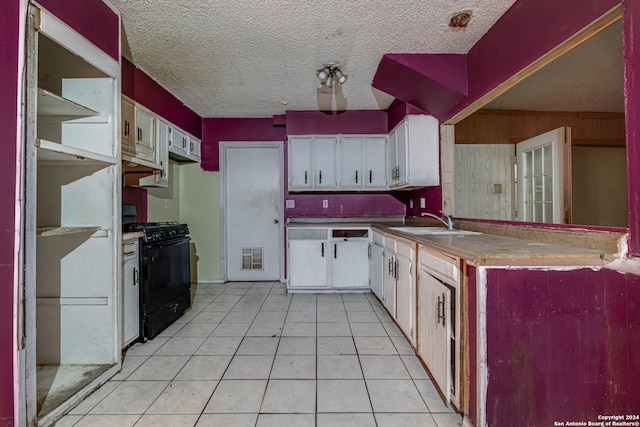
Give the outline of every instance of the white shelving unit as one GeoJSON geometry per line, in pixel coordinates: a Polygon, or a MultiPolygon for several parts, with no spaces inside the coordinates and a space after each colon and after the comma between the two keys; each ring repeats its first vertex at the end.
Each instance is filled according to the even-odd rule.
{"type": "Polygon", "coordinates": [[[49,13],[31,6],[29,12],[27,74],[27,111],[25,185],[25,204],[27,215],[25,222],[25,274],[24,343],[21,369],[26,393],[26,423],[30,425],[49,426],[81,399],[119,370],[121,333],[119,324],[121,263],[120,195],[122,163],[119,140],[120,64],[49,13]]]}

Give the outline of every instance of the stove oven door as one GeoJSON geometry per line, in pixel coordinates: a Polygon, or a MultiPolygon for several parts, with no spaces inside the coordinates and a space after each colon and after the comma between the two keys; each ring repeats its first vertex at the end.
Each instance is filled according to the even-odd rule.
{"type": "Polygon", "coordinates": [[[141,265],[142,275],[141,280],[142,336],[146,338],[153,338],[183,314],[190,306],[190,237],[171,241],[146,244],[142,254],[141,265]]]}

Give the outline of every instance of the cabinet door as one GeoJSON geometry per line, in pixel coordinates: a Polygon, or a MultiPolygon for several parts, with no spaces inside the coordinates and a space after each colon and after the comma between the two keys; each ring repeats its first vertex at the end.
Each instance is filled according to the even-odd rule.
{"type": "Polygon", "coordinates": [[[450,318],[450,288],[421,268],[419,272],[418,293],[417,323],[420,325],[418,331],[418,353],[433,375],[435,383],[445,397],[445,401],[448,405],[450,394],[450,378],[451,356],[449,344],[450,318]]]}
{"type": "Polygon", "coordinates": [[[415,286],[414,277],[412,271],[412,261],[408,258],[398,255],[396,259],[397,276],[396,289],[396,320],[399,327],[415,346],[414,331],[414,320],[415,286]]]}
{"type": "Polygon", "coordinates": [[[134,103],[125,97],[122,97],[121,102],[121,148],[123,153],[129,154],[135,156],[136,154],[136,148],[133,135],[134,133],[134,128],[135,112],[134,103]]]}
{"type": "Polygon", "coordinates": [[[327,253],[328,249],[326,240],[290,240],[288,256],[289,262],[289,287],[312,288],[318,288],[327,287],[327,253]]]}
{"type": "Polygon", "coordinates": [[[140,292],[139,289],[139,279],[137,242],[123,244],[124,253],[123,256],[123,289],[122,296],[123,300],[122,321],[122,325],[123,347],[136,340],[139,336],[139,328],[140,324],[139,309],[140,304],[139,299],[140,292]]]}
{"type": "Polygon", "coordinates": [[[340,139],[340,177],[339,184],[342,189],[362,189],[365,178],[363,174],[363,137],[359,136],[342,136],[340,139]]]}
{"type": "Polygon", "coordinates": [[[383,302],[383,284],[384,262],[383,247],[377,243],[373,243],[371,247],[370,272],[370,283],[372,292],[383,302]]]}
{"type": "Polygon", "coordinates": [[[394,186],[397,181],[397,151],[396,147],[397,143],[397,129],[395,129],[389,134],[389,138],[387,142],[387,168],[389,179],[390,186],[394,186]]]}
{"type": "Polygon", "coordinates": [[[396,162],[397,164],[396,179],[395,186],[403,186],[408,184],[408,159],[407,122],[403,121],[396,129],[396,162]]]}
{"type": "Polygon", "coordinates": [[[336,165],[337,155],[337,137],[315,137],[313,142],[314,146],[314,151],[313,155],[315,168],[314,175],[314,189],[337,189],[337,183],[336,165]]]}
{"type": "Polygon", "coordinates": [[[349,239],[345,238],[344,240],[334,240],[331,244],[332,258],[331,262],[332,282],[332,287],[337,288],[344,288],[369,287],[369,259],[368,255],[369,249],[369,242],[365,239],[349,239]]]}
{"type": "Polygon", "coordinates": [[[384,298],[383,300],[384,304],[391,316],[395,319],[396,315],[396,300],[395,302],[396,290],[395,263],[396,257],[394,253],[386,248],[384,252],[383,273],[383,294],[384,298]]]}
{"type": "Polygon", "coordinates": [[[289,181],[289,190],[307,190],[312,189],[313,175],[313,171],[311,166],[312,152],[312,137],[290,137],[288,143],[288,159],[289,181]]]}
{"type": "Polygon", "coordinates": [[[176,154],[181,156],[186,157],[188,153],[188,135],[184,132],[178,128],[172,127],[169,149],[169,151],[176,154]]]}
{"type": "Polygon", "coordinates": [[[386,154],[387,150],[387,136],[365,136],[364,141],[364,183],[365,189],[387,189],[387,178],[386,174],[387,168],[386,154]]]}
{"type": "Polygon", "coordinates": [[[154,116],[148,112],[137,107],[136,106],[135,111],[136,132],[135,136],[136,156],[143,159],[155,162],[155,127],[154,116]]]}
{"type": "Polygon", "coordinates": [[[162,167],[161,173],[156,175],[156,184],[160,186],[168,187],[169,179],[170,166],[169,162],[168,149],[170,134],[170,127],[168,123],[157,118],[156,121],[156,163],[162,167]]]}
{"type": "Polygon", "coordinates": [[[192,137],[189,137],[189,149],[188,154],[191,159],[196,161],[200,161],[201,155],[201,144],[200,140],[197,139],[192,137]]]}

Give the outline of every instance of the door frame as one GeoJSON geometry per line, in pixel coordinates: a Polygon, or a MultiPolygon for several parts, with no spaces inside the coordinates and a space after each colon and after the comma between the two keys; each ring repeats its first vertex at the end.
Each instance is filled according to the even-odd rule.
{"type": "Polygon", "coordinates": [[[227,172],[227,149],[240,148],[274,148],[278,149],[279,159],[279,190],[280,194],[279,201],[279,239],[278,244],[280,249],[279,270],[280,283],[285,283],[284,252],[284,178],[284,141],[220,141],[219,145],[220,173],[220,264],[221,275],[224,282],[228,282],[227,231],[227,214],[226,203],[227,195],[226,186],[227,180],[226,176],[227,172]]]}

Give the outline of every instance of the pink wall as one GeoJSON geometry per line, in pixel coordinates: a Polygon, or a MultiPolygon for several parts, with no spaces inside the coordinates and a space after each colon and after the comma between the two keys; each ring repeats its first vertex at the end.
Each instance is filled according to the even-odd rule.
{"type": "Polygon", "coordinates": [[[316,111],[286,111],[286,125],[287,135],[330,134],[388,134],[387,115],[386,111],[372,110],[351,110],[338,114],[331,115],[316,111]]]}
{"type": "Polygon", "coordinates": [[[640,369],[636,358],[640,350],[640,311],[637,304],[640,299],[640,277],[608,270],[596,271],[585,269],[571,271],[505,270],[488,269],[487,274],[487,354],[489,381],[487,393],[487,423],[492,426],[515,425],[554,425],[553,421],[597,421],[597,416],[607,414],[636,414],[640,405],[640,369]]]}
{"type": "Polygon", "coordinates": [[[58,17],[79,33],[116,60],[119,60],[120,54],[120,43],[119,39],[120,21],[118,15],[103,2],[100,0],[38,0],[38,3],[58,17]]]}
{"type": "Polygon", "coordinates": [[[141,69],[135,67],[134,76],[134,100],[179,127],[199,138],[202,138],[202,120],[199,115],[184,104],[167,90],[161,86],[141,69]]]}
{"type": "Polygon", "coordinates": [[[15,205],[16,201],[16,161],[18,103],[18,47],[21,43],[18,36],[20,18],[19,7],[22,0],[5,0],[0,3],[0,44],[0,128],[2,130],[2,156],[0,156],[0,240],[0,292],[0,353],[0,426],[13,426],[14,396],[13,388],[16,380],[13,364],[16,355],[14,346],[16,342],[13,318],[15,308],[14,291],[17,285],[14,275],[16,264],[14,243],[16,235],[15,205]]]}
{"type": "Polygon", "coordinates": [[[122,192],[122,204],[134,204],[136,208],[136,215],[135,222],[146,222],[148,215],[148,206],[147,189],[138,187],[123,187],[122,192]]]}

